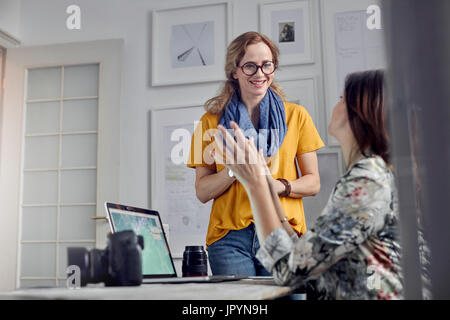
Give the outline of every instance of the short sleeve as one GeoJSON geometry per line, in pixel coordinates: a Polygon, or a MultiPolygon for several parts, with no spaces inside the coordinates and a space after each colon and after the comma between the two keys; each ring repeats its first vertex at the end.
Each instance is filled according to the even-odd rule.
{"type": "Polygon", "coordinates": [[[299,136],[297,151],[297,155],[299,155],[317,150],[325,146],[315,126],[311,117],[304,107],[300,107],[298,118],[299,136]]]}
{"type": "Polygon", "coordinates": [[[187,163],[187,167],[193,168],[200,167],[204,167],[208,168],[212,170],[216,170],[215,163],[213,158],[209,156],[210,151],[212,151],[212,143],[214,140],[213,135],[217,129],[217,125],[214,126],[214,121],[210,120],[212,115],[205,113],[197,124],[191,139],[190,153],[188,159],[187,163]]]}

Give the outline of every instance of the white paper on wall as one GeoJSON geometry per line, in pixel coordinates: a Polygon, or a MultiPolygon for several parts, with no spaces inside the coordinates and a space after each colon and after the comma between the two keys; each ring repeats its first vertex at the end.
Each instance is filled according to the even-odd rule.
{"type": "MultiPolygon", "coordinates": [[[[165,169],[164,178],[164,187],[165,195],[164,208],[165,222],[170,225],[170,231],[173,236],[171,246],[172,252],[179,254],[183,252],[186,245],[204,245],[207,231],[212,201],[204,205],[197,199],[195,189],[195,170],[186,166],[189,151],[176,155],[183,159],[182,163],[176,164],[180,161],[173,161],[172,150],[181,141],[171,141],[172,134],[175,130],[183,129],[189,131],[191,137],[194,129],[193,125],[177,126],[164,126],[162,137],[167,141],[163,141],[164,149],[165,169]]],[[[190,150],[190,139],[189,141],[189,148],[184,148],[185,151],[190,150]]]]}
{"type": "Polygon", "coordinates": [[[334,14],[336,55],[337,79],[337,85],[338,95],[342,95],[346,77],[349,73],[366,70],[373,69],[385,68],[386,66],[384,51],[384,46],[383,31],[378,29],[370,30],[367,27],[367,15],[366,11],[348,11],[334,14]]]}

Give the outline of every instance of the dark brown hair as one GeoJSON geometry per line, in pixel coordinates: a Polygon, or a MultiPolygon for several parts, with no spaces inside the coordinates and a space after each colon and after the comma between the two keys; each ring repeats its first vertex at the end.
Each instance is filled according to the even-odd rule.
{"type": "Polygon", "coordinates": [[[390,166],[389,147],[389,140],[386,128],[386,111],[384,91],[384,72],[381,70],[372,70],[370,71],[358,72],[347,75],[344,92],[350,126],[358,145],[360,151],[364,156],[377,155],[381,157],[390,166]]]}

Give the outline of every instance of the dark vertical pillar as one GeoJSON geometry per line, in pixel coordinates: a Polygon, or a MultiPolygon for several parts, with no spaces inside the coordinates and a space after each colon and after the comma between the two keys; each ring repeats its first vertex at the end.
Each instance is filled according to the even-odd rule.
{"type": "Polygon", "coordinates": [[[389,113],[394,165],[396,166],[399,191],[399,200],[405,281],[406,298],[413,299],[419,298],[420,284],[417,245],[417,231],[416,218],[419,213],[423,220],[424,234],[431,251],[431,262],[430,269],[432,284],[432,294],[434,299],[450,299],[450,19],[450,0],[384,0],[383,7],[387,45],[388,73],[388,95],[389,113]]]}

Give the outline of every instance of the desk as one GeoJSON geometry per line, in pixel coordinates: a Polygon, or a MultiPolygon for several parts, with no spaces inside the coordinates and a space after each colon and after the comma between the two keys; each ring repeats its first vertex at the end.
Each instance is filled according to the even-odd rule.
{"type": "Polygon", "coordinates": [[[241,279],[243,280],[215,283],[195,283],[173,284],[147,284],[136,287],[85,287],[78,289],[57,288],[25,289],[10,292],[0,293],[0,299],[45,299],[94,300],[201,300],[255,300],[274,299],[283,297],[292,293],[293,289],[289,287],[275,285],[274,280],[264,279],[241,279]]]}

